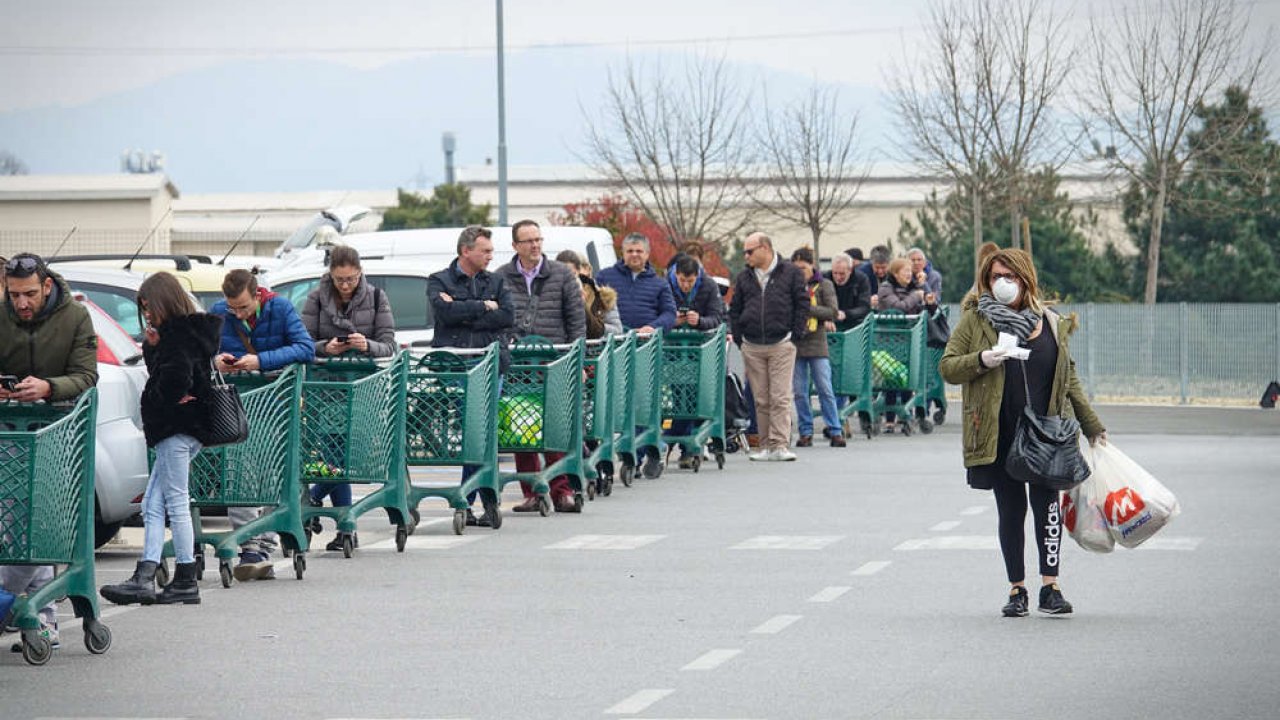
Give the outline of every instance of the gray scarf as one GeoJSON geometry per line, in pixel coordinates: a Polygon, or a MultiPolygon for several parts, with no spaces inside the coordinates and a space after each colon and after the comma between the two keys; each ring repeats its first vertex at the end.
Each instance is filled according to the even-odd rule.
{"type": "Polygon", "coordinates": [[[1015,335],[1021,342],[1025,342],[1040,321],[1041,317],[1028,307],[1020,311],[1016,311],[998,301],[989,293],[984,293],[978,297],[978,313],[991,323],[997,331],[1015,335]]]}

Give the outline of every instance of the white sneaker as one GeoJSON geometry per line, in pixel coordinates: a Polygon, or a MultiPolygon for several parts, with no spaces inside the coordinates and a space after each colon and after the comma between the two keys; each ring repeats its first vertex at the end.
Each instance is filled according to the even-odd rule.
{"type": "Polygon", "coordinates": [[[750,461],[769,461],[773,459],[771,451],[766,449],[762,449],[747,456],[750,461]]]}
{"type": "Polygon", "coordinates": [[[795,461],[797,458],[796,454],[787,448],[780,448],[771,451],[771,460],[776,461],[795,461]]]}

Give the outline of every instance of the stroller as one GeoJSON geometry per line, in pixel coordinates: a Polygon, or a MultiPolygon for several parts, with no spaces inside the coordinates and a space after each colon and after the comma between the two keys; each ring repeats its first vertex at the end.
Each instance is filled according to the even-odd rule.
{"type": "Polygon", "coordinates": [[[726,453],[734,453],[748,446],[747,437],[748,430],[753,423],[754,405],[748,402],[746,391],[740,378],[735,373],[728,373],[725,380],[725,421],[726,453]]]}

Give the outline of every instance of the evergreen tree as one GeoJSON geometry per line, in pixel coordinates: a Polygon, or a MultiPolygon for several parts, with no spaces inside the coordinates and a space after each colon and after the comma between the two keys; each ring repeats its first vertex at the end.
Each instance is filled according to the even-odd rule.
{"type": "Polygon", "coordinates": [[[473,207],[470,197],[470,189],[463,184],[438,184],[430,197],[398,189],[398,206],[387,210],[384,214],[380,230],[394,230],[416,228],[456,227],[471,225],[489,225],[492,206],[488,204],[473,207]]]}

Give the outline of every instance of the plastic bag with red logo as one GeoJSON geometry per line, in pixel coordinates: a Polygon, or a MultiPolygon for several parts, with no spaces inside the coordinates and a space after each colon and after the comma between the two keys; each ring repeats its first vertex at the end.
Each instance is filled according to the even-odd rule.
{"type": "Polygon", "coordinates": [[[1110,442],[1092,447],[1088,453],[1094,475],[1106,488],[1102,503],[1103,516],[1115,541],[1124,547],[1134,548],[1153,536],[1174,517],[1180,513],[1180,506],[1174,494],[1110,442]]]}
{"type": "MultiPolygon", "coordinates": [[[[1112,551],[1115,543],[1103,509],[1107,493],[1106,486],[1095,471],[1081,484],[1062,494],[1061,502],[1064,518],[1064,523],[1069,533],[1082,549],[1097,553],[1108,553],[1112,551]]],[[[1092,465],[1091,458],[1086,448],[1084,454],[1085,459],[1092,465]]]]}

